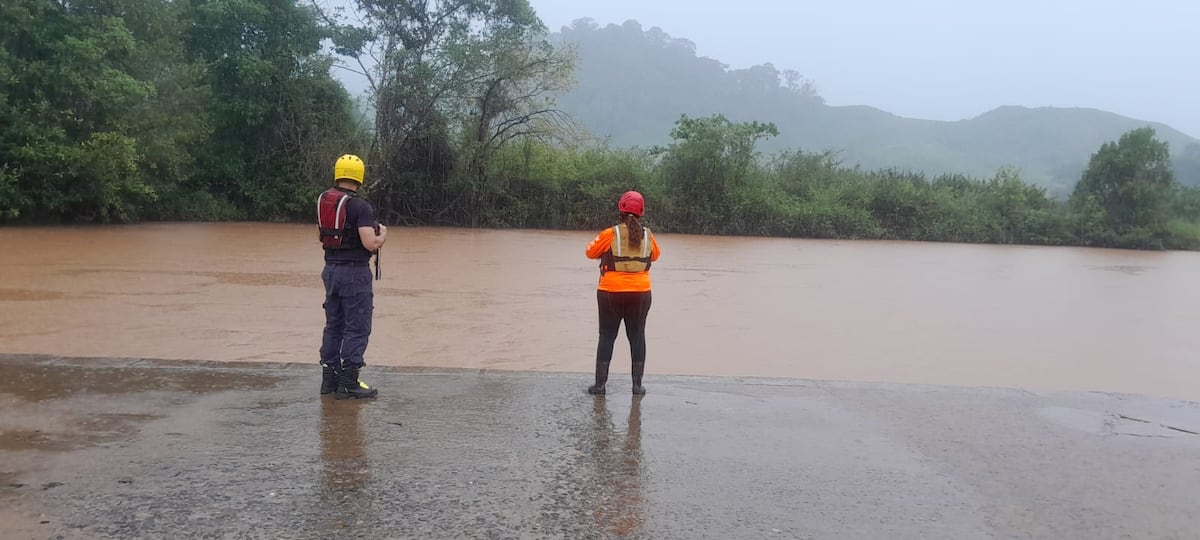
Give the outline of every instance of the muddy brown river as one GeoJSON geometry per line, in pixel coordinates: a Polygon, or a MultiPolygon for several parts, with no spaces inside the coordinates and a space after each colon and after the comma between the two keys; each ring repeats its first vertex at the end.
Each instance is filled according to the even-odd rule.
{"type": "MultiPolygon", "coordinates": [[[[753,376],[1122,392],[1200,400],[1200,254],[1061,248],[685,236],[661,234],[662,258],[653,268],[654,302],[648,325],[648,386],[654,374],[753,376]]],[[[321,253],[312,226],[260,224],[157,224],[90,228],[2,228],[0,236],[0,352],[243,361],[316,362],[322,324],[321,253]]],[[[595,264],[582,254],[593,233],[394,228],[382,255],[383,280],[376,282],[376,313],[367,364],[586,372],[592,369],[596,337],[595,264]]],[[[613,372],[628,373],[628,347],[623,335],[618,341],[613,372]]]]}

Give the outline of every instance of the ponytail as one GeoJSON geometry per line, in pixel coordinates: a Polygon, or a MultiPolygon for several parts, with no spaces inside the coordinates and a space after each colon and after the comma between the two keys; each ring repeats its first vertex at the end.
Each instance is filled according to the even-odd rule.
{"type": "Polygon", "coordinates": [[[629,231],[629,243],[632,248],[640,248],[644,235],[644,228],[640,221],[640,218],[635,214],[626,212],[621,215],[621,220],[627,227],[629,231]]]}

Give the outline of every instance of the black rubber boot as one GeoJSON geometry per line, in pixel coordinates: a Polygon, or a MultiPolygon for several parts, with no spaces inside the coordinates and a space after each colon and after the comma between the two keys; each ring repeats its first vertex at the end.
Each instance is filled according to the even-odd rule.
{"type": "Polygon", "coordinates": [[[321,396],[336,392],[339,382],[338,375],[334,368],[326,364],[322,364],[322,382],[320,392],[321,396]]]}
{"type": "Polygon", "coordinates": [[[632,376],[633,382],[632,393],[636,395],[642,395],[646,393],[645,389],[642,385],[645,363],[643,362],[634,362],[632,365],[632,376]]]}
{"type": "Polygon", "coordinates": [[[595,384],[587,388],[587,393],[595,395],[604,395],[606,392],[605,386],[607,381],[610,362],[598,362],[596,363],[595,374],[595,384]]]}
{"type": "Polygon", "coordinates": [[[334,395],[336,399],[363,399],[377,397],[378,390],[370,387],[359,379],[359,368],[345,368],[338,374],[339,382],[338,387],[334,395]]]}

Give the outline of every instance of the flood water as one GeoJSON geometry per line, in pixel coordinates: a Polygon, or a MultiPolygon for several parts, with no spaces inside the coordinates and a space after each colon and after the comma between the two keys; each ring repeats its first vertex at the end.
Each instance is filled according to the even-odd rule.
{"type": "MultiPolygon", "coordinates": [[[[654,298],[648,325],[648,387],[654,374],[754,376],[1123,392],[1200,400],[1200,254],[1058,248],[661,235],[662,256],[653,268],[654,298]]],[[[316,362],[322,324],[321,253],[313,226],[253,224],[157,224],[94,228],[3,228],[0,238],[0,352],[235,361],[316,362]]],[[[382,256],[383,281],[377,281],[374,331],[367,354],[367,364],[467,368],[590,372],[596,343],[595,263],[584,258],[583,249],[594,233],[393,228],[382,256]]],[[[623,335],[618,341],[613,373],[628,373],[628,347],[623,335]]]]}

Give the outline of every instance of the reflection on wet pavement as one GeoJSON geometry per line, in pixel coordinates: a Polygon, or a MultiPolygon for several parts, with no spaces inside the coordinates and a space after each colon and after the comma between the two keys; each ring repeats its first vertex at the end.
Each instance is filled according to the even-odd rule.
{"type": "Polygon", "coordinates": [[[593,512],[598,530],[624,537],[636,532],[645,524],[646,502],[642,490],[641,415],[640,411],[642,396],[633,396],[628,418],[623,433],[616,433],[604,396],[594,398],[595,444],[593,455],[598,492],[593,512]]]}
{"type": "Polygon", "coordinates": [[[320,402],[321,414],[319,431],[321,454],[321,471],[319,487],[320,499],[319,514],[326,522],[321,525],[321,530],[332,532],[368,528],[363,519],[363,509],[369,506],[369,499],[372,495],[364,491],[370,476],[371,468],[366,458],[360,423],[360,412],[370,402],[355,400],[337,400],[325,398],[320,402]]]}
{"type": "Polygon", "coordinates": [[[587,375],[456,372],[370,368],[371,382],[382,390],[377,401],[339,401],[318,396],[319,368],[314,364],[229,367],[221,364],[102,358],[64,358],[0,355],[0,434],[0,537],[66,538],[252,537],[259,538],[881,538],[1185,538],[1200,527],[1193,503],[1200,495],[1200,404],[1090,393],[1040,395],[1019,391],[749,379],[656,377],[653,396],[586,396],[587,375]]]}

